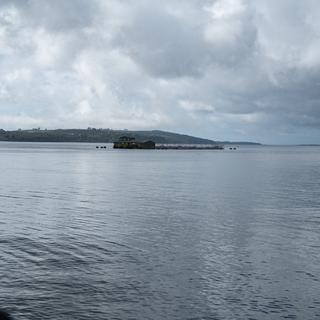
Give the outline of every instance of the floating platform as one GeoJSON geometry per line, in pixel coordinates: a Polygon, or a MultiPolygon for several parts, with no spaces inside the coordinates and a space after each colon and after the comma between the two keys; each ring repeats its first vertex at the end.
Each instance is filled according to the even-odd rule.
{"type": "Polygon", "coordinates": [[[114,142],[113,148],[118,149],[145,149],[168,150],[224,150],[224,146],[217,144],[156,144],[152,141],[148,141],[142,142],[136,141],[135,137],[121,136],[118,141],[114,142]]]}
{"type": "Polygon", "coordinates": [[[181,145],[172,144],[168,145],[156,145],[155,149],[160,150],[224,150],[224,146],[220,145],[181,145]]]}

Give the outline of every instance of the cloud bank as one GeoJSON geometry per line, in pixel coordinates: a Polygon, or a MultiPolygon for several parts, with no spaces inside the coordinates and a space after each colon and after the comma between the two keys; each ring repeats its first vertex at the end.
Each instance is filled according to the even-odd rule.
{"type": "Polygon", "coordinates": [[[190,0],[186,1],[168,0],[157,3],[145,0],[57,0],[53,1],[37,0],[0,0],[0,128],[8,129],[38,127],[56,128],[79,127],[101,127],[139,129],[164,129],[188,133],[215,139],[256,140],[268,143],[320,142],[320,3],[316,0],[190,0]]]}

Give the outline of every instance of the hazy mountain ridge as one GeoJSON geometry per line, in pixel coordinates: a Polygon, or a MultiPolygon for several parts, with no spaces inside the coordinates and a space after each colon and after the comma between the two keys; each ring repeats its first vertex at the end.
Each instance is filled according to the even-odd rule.
{"type": "MultiPolygon", "coordinates": [[[[89,129],[64,129],[42,130],[38,129],[24,130],[16,130],[10,131],[0,130],[0,141],[41,142],[86,142],[107,143],[111,143],[119,139],[119,137],[124,136],[134,137],[139,141],[151,140],[158,144],[206,144],[221,143],[226,144],[230,143],[239,144],[246,144],[246,142],[220,142],[188,135],[158,130],[144,131],[121,130],[103,129],[87,128],[89,129]]],[[[255,143],[247,143],[250,144],[257,144],[255,143]]]]}

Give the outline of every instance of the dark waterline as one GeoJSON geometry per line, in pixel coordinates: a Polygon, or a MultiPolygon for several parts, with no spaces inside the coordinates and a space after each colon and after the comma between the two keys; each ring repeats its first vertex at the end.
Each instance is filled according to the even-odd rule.
{"type": "Polygon", "coordinates": [[[157,150],[96,150],[94,144],[0,143],[1,178],[0,183],[0,307],[11,312],[16,320],[93,319],[256,319],[260,320],[297,319],[320,319],[320,147],[241,147],[237,151],[157,150]]]}

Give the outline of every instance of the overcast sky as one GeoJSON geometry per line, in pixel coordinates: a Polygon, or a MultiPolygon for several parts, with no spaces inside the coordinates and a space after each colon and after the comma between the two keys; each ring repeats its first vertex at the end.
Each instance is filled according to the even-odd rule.
{"type": "Polygon", "coordinates": [[[40,127],[45,128],[83,128],[90,127],[141,129],[163,129],[221,140],[248,140],[269,143],[320,143],[320,0],[314,0],[125,0],[0,0],[0,128],[9,129],[40,127]]]}

